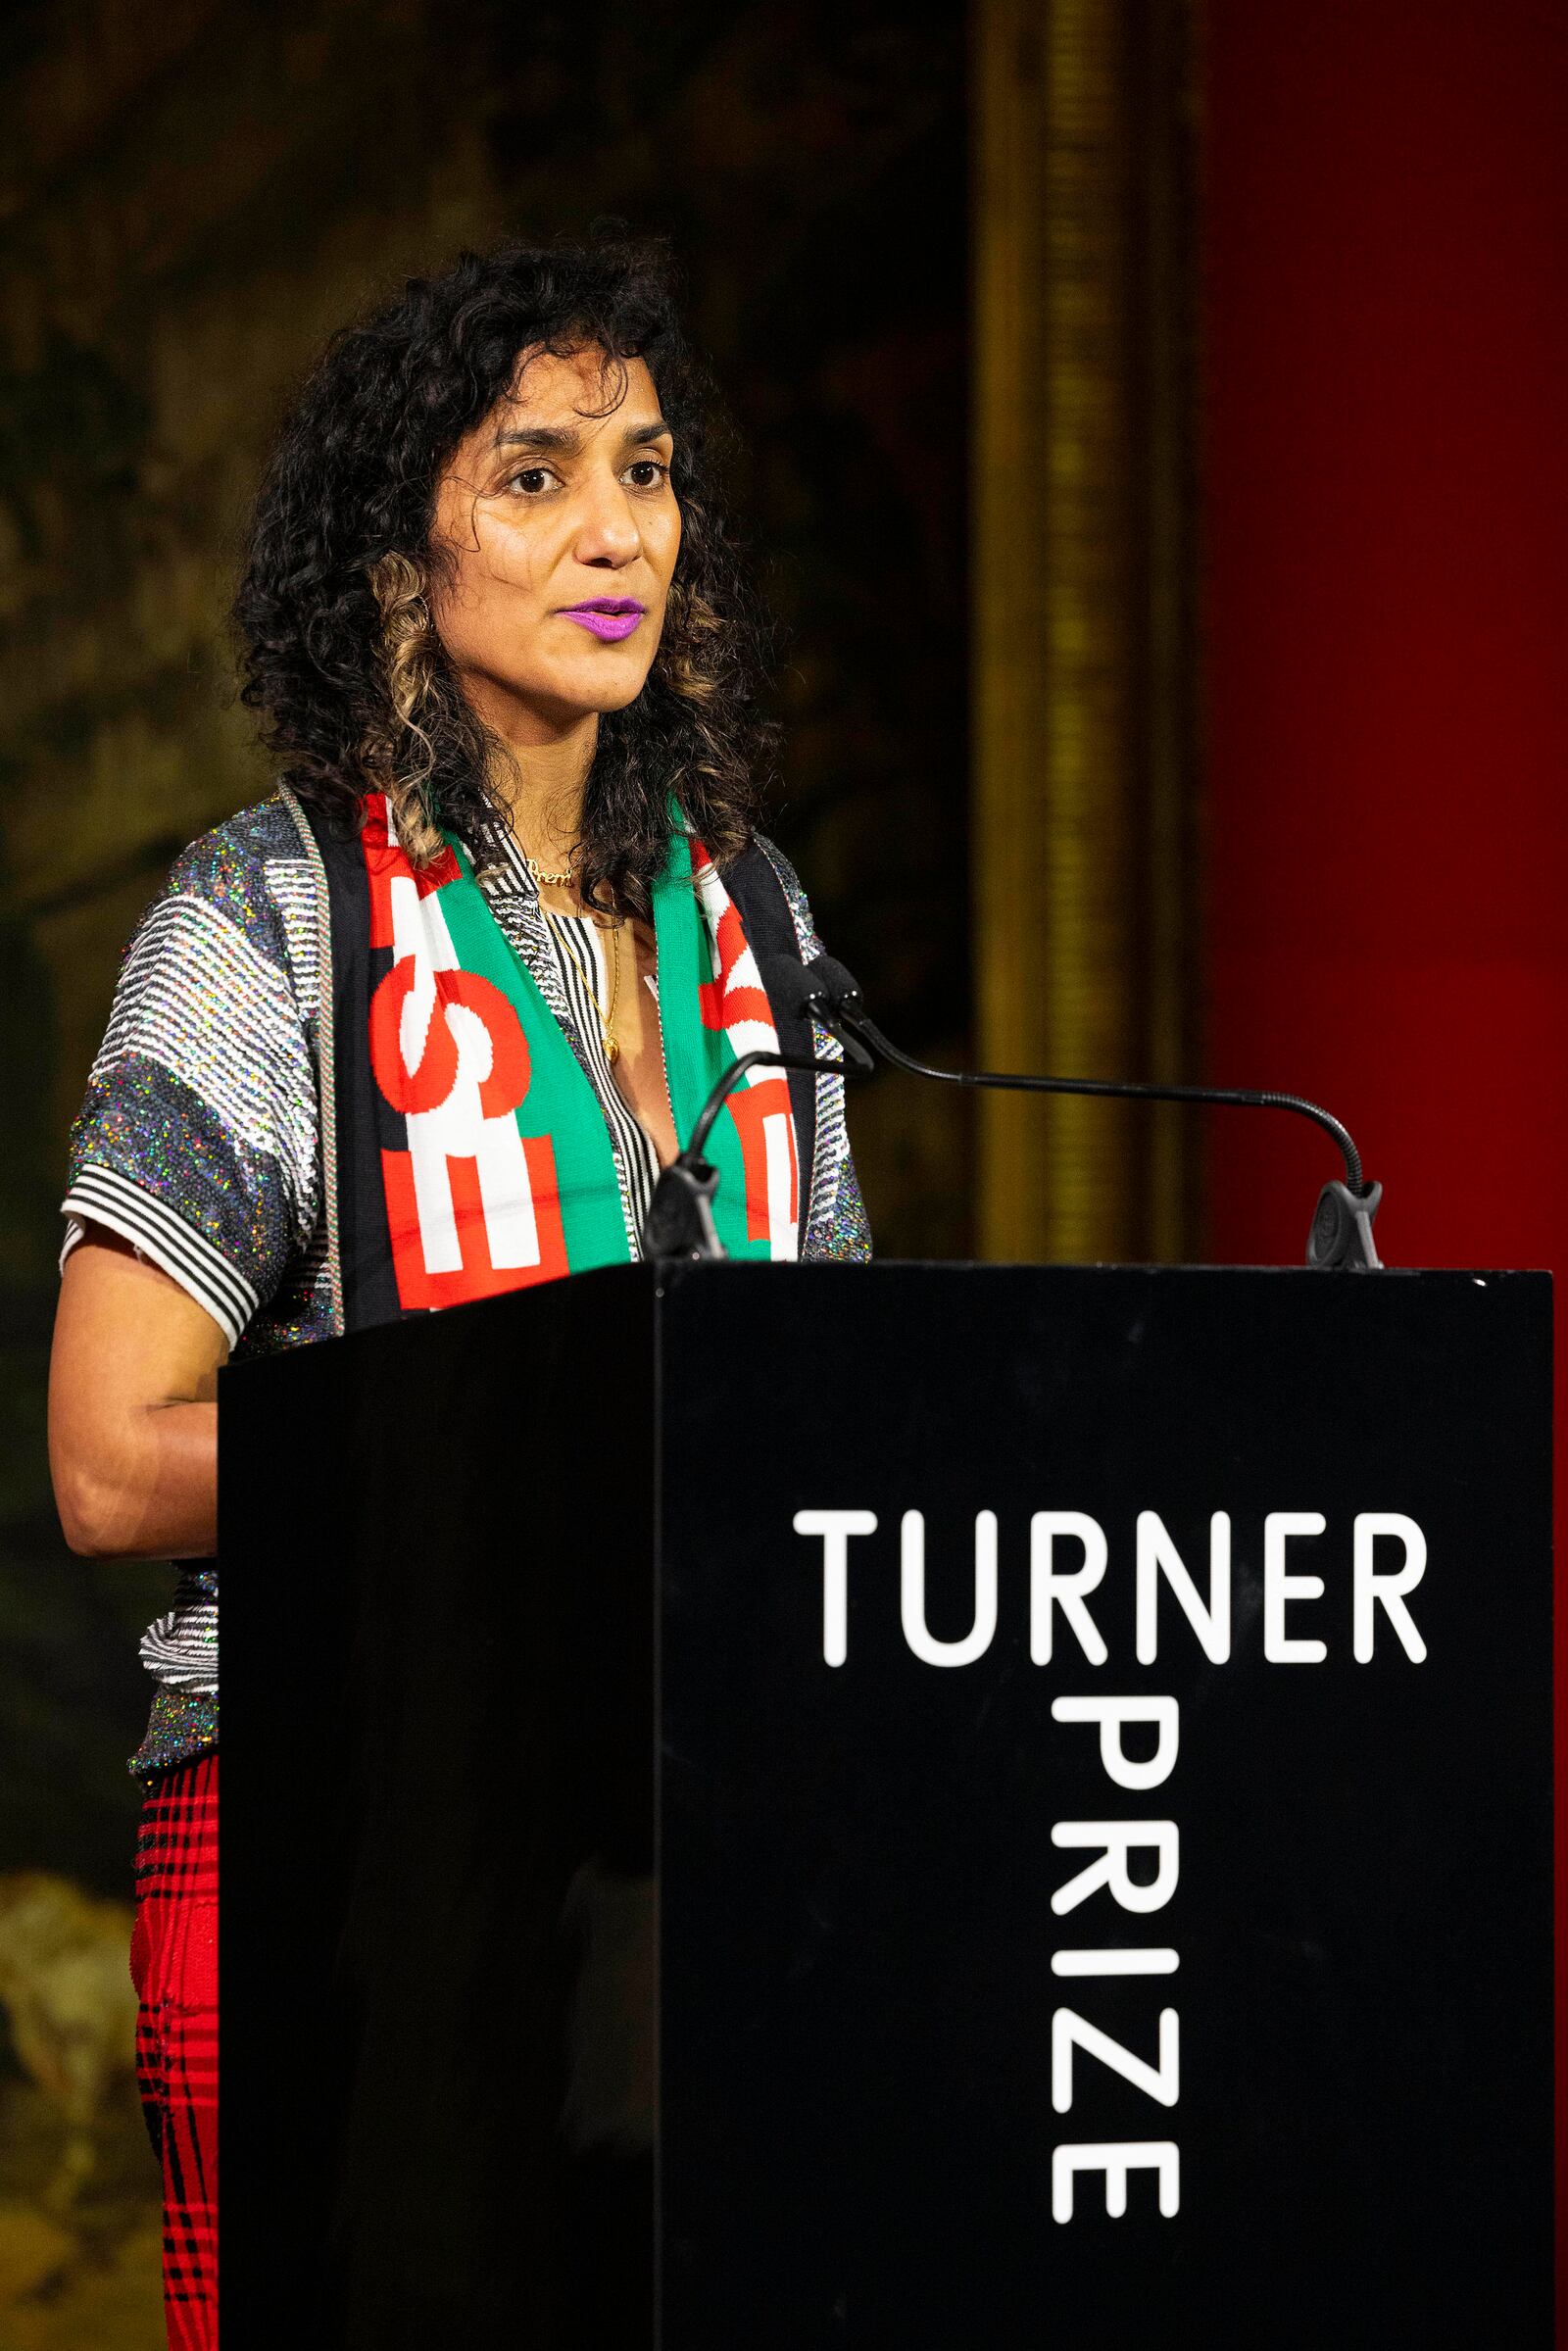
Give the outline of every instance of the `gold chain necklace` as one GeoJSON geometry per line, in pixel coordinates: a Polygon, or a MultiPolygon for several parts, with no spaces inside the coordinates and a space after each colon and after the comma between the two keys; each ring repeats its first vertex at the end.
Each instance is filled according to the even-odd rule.
{"type": "Polygon", "coordinates": [[[523,860],[526,868],[537,885],[550,885],[564,888],[571,886],[572,876],[570,869],[558,873],[547,872],[533,857],[525,854],[523,860]]]}
{"type": "Polygon", "coordinates": [[[619,921],[601,927],[608,930],[610,937],[608,955],[611,973],[610,1003],[607,1008],[601,1005],[597,990],[571,939],[569,932],[544,905],[540,899],[540,909],[555,936],[569,955],[582,980],[601,1025],[606,1060],[613,1066],[620,1051],[613,1029],[619,983],[619,933],[622,925],[619,921]]]}

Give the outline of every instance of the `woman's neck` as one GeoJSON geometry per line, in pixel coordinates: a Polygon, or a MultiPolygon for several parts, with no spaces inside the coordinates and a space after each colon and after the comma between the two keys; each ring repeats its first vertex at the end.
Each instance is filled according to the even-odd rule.
{"type": "Polygon", "coordinates": [[[495,714],[484,713],[502,748],[492,780],[495,796],[506,810],[519,848],[548,871],[564,871],[580,834],[586,783],[597,744],[598,714],[592,711],[573,713],[571,722],[558,732],[544,733],[537,724],[498,726],[495,714]]]}

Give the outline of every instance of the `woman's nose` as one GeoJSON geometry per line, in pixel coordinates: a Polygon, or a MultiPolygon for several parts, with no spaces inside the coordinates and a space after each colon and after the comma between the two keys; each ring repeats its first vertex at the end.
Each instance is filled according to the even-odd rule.
{"type": "Polygon", "coordinates": [[[583,503],[578,518],[576,553],[581,562],[629,562],[641,549],[641,535],[625,490],[612,476],[595,477],[583,490],[583,503]]]}

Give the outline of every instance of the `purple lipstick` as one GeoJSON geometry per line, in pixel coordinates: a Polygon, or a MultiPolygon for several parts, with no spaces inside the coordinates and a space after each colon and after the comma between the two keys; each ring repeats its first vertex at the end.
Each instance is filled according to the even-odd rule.
{"type": "Polygon", "coordinates": [[[640,623],[646,609],[639,601],[627,598],[604,598],[589,600],[576,606],[563,609],[562,615],[577,621],[602,640],[618,641],[630,635],[640,623]]]}

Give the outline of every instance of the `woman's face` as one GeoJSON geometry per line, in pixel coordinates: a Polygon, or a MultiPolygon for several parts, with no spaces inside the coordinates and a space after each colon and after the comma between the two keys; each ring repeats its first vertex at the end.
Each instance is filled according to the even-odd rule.
{"type": "Polygon", "coordinates": [[[629,360],[623,398],[603,417],[576,413],[605,404],[604,355],[593,349],[568,358],[523,354],[512,391],[457,449],[438,485],[433,535],[448,559],[433,586],[432,614],[438,635],[478,713],[509,741],[543,741],[599,712],[625,708],[644,686],[658,646],[681,536],[681,515],[668,472],[674,448],[646,364],[629,360]]]}

